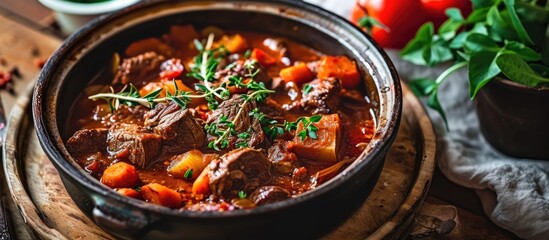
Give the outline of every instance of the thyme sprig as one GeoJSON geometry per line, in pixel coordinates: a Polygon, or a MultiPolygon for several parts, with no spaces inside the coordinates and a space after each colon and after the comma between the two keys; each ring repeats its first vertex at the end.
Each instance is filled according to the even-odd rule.
{"type": "Polygon", "coordinates": [[[213,93],[205,93],[196,95],[180,90],[174,79],[173,83],[175,88],[174,95],[167,91],[166,96],[161,98],[158,97],[163,89],[160,88],[144,96],[140,96],[139,92],[133,84],[126,85],[119,92],[115,92],[111,87],[111,93],[100,93],[87,97],[92,100],[103,99],[109,104],[111,111],[118,109],[121,104],[124,104],[131,107],[138,105],[142,105],[149,108],[154,108],[155,104],[163,102],[173,101],[179,105],[183,109],[185,109],[187,104],[191,99],[204,98],[213,93]]]}
{"type": "Polygon", "coordinates": [[[199,53],[194,60],[194,65],[191,70],[187,75],[203,82],[203,84],[195,84],[195,89],[205,93],[212,93],[205,97],[208,103],[208,107],[213,110],[217,109],[219,104],[216,97],[223,100],[227,100],[230,96],[230,93],[226,86],[225,82],[215,89],[211,84],[215,80],[215,74],[219,64],[220,59],[226,56],[229,52],[222,46],[212,49],[214,37],[213,33],[209,34],[205,47],[198,39],[194,41],[195,46],[199,53]]]}
{"type": "Polygon", "coordinates": [[[260,110],[256,108],[249,114],[259,120],[263,130],[270,139],[274,139],[280,135],[282,135],[286,132],[291,133],[289,132],[297,130],[297,126],[301,123],[303,124],[303,129],[297,134],[303,142],[308,136],[312,139],[317,139],[317,135],[318,127],[313,124],[319,122],[322,117],[321,115],[315,115],[308,117],[304,116],[300,117],[295,121],[291,122],[285,120],[282,124],[273,119],[268,118],[265,114],[259,111],[260,110]]]}

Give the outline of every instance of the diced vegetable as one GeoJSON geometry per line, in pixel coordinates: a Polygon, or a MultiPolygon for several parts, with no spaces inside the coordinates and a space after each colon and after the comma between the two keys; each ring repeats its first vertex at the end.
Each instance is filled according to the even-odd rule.
{"type": "Polygon", "coordinates": [[[305,63],[299,63],[299,64],[289,67],[282,69],[279,74],[282,80],[286,82],[294,82],[299,85],[310,81],[314,78],[314,74],[313,73],[305,63]]]}
{"type": "Polygon", "coordinates": [[[139,192],[134,189],[130,188],[120,188],[116,190],[118,193],[124,196],[139,199],[141,197],[139,192]]]}
{"type": "Polygon", "coordinates": [[[188,48],[191,43],[196,39],[200,39],[200,37],[193,26],[191,25],[176,25],[171,27],[170,26],[170,31],[169,35],[171,42],[172,40],[172,45],[177,48],[188,48]]]}
{"type": "Polygon", "coordinates": [[[352,88],[356,87],[360,84],[361,76],[355,63],[355,62],[344,56],[326,56],[322,58],[318,70],[317,78],[322,79],[333,77],[340,79],[344,88],[352,88]]]}
{"type": "MultiPolygon", "coordinates": [[[[292,147],[292,151],[296,153],[300,158],[304,158],[316,161],[333,163],[338,161],[338,154],[340,145],[341,133],[341,126],[338,114],[323,115],[319,122],[313,124],[319,129],[316,132],[317,140],[309,137],[302,140],[301,136],[296,134],[292,147]]],[[[303,124],[299,122],[296,132],[301,132],[303,129],[303,124]]]]}
{"type": "Polygon", "coordinates": [[[108,167],[103,173],[101,180],[102,183],[112,188],[131,188],[136,186],[140,182],[137,169],[134,166],[124,162],[118,162],[108,167]]]}
{"type": "Polygon", "coordinates": [[[260,49],[254,48],[251,54],[251,58],[256,60],[263,66],[267,67],[275,65],[277,60],[273,57],[269,55],[260,49]]]}
{"type": "Polygon", "coordinates": [[[151,183],[141,187],[141,194],[144,200],[148,202],[161,205],[172,208],[177,208],[181,207],[182,203],[182,199],[181,194],[174,190],[160,184],[156,183],[151,183]]]}
{"type": "Polygon", "coordinates": [[[242,52],[246,51],[249,47],[247,41],[239,34],[234,34],[236,35],[228,36],[226,35],[221,38],[216,44],[217,47],[223,46],[231,53],[235,53],[242,52]]]}
{"type": "Polygon", "coordinates": [[[183,73],[184,69],[184,67],[180,59],[172,58],[162,63],[160,67],[161,69],[160,75],[161,79],[170,80],[176,79],[177,78],[183,73]]]}
{"type": "Polygon", "coordinates": [[[206,167],[200,174],[194,182],[192,188],[192,194],[196,196],[201,195],[206,195],[210,193],[210,189],[209,185],[210,181],[208,172],[208,168],[206,165],[206,167]]]}
{"type": "Polygon", "coordinates": [[[207,164],[203,160],[203,155],[201,151],[197,150],[192,150],[183,154],[174,156],[170,164],[167,169],[168,173],[175,177],[179,178],[183,178],[187,179],[192,180],[196,179],[203,170],[207,164]]]}
{"type": "Polygon", "coordinates": [[[146,52],[153,51],[161,55],[171,55],[172,49],[169,45],[166,44],[161,42],[158,38],[147,38],[134,42],[127,47],[125,51],[125,55],[128,57],[133,57],[146,52]]]}
{"type": "MultiPolygon", "coordinates": [[[[160,92],[159,98],[165,97],[166,96],[166,92],[170,92],[173,95],[175,92],[175,88],[174,81],[168,80],[163,80],[159,82],[150,82],[141,88],[139,91],[140,96],[145,96],[150,93],[160,88],[164,89],[164,90],[160,92]]],[[[194,91],[188,87],[180,80],[176,80],[175,83],[180,91],[192,91],[190,92],[194,91]]]]}

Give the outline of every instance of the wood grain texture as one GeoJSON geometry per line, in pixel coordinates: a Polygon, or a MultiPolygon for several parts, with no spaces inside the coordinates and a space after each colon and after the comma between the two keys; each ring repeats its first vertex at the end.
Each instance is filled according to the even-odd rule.
{"type": "Polygon", "coordinates": [[[62,40],[50,35],[43,33],[19,23],[5,16],[0,15],[0,57],[2,64],[0,64],[0,71],[8,72],[15,67],[19,69],[21,76],[20,78],[16,77],[13,78],[14,94],[4,91],[0,92],[6,112],[9,113],[18,95],[25,92],[29,84],[32,84],[41,70],[34,61],[42,60],[46,60],[57,48],[61,44],[62,40]]]}
{"type": "MultiPolygon", "coordinates": [[[[8,16],[4,11],[0,11],[0,49],[0,71],[7,72],[16,67],[22,76],[13,78],[13,93],[4,90],[0,92],[4,109],[9,114],[19,93],[26,94],[39,72],[40,68],[36,67],[32,59],[45,59],[60,45],[61,40],[46,34],[40,32],[19,23],[6,16],[8,16]]],[[[12,197],[8,189],[7,181],[1,181],[3,191],[2,194],[3,199],[7,206],[7,211],[11,222],[13,233],[12,239],[30,239],[35,238],[34,233],[28,229],[25,223],[25,218],[21,217],[18,208],[12,200],[12,197]]],[[[11,131],[7,136],[11,136],[11,131]]],[[[4,2],[1,4],[8,4],[4,2]]]]}
{"type": "MultiPolygon", "coordinates": [[[[410,225],[428,190],[435,163],[435,141],[430,122],[423,119],[423,109],[415,109],[418,105],[414,105],[417,100],[404,85],[404,102],[403,121],[396,139],[388,154],[380,179],[372,193],[355,215],[324,239],[363,239],[369,237],[373,239],[394,239],[406,236],[410,225]]],[[[11,134],[7,144],[7,172],[13,199],[18,205],[28,224],[39,237],[49,239],[108,239],[113,238],[97,227],[72,201],[63,186],[56,170],[40,148],[28,111],[28,96],[21,97],[13,109],[9,127],[11,134]]]]}
{"type": "Polygon", "coordinates": [[[6,174],[11,195],[25,222],[40,239],[113,239],[110,235],[106,234],[98,227],[82,212],[78,208],[69,196],[64,187],[55,168],[42,150],[33,127],[29,109],[30,87],[25,97],[21,97],[14,105],[8,125],[9,134],[6,140],[5,151],[6,160],[5,164],[6,174]]]}

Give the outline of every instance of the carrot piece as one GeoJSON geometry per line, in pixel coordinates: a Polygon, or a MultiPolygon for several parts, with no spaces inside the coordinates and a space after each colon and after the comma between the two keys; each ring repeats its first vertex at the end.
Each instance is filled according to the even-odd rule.
{"type": "Polygon", "coordinates": [[[139,199],[141,197],[139,192],[134,189],[130,188],[120,188],[116,190],[119,194],[120,194],[127,197],[139,199]]]}
{"type": "Polygon", "coordinates": [[[236,53],[246,51],[248,48],[248,44],[245,38],[243,37],[239,34],[234,34],[236,35],[229,36],[225,35],[221,39],[214,45],[218,47],[220,46],[224,46],[230,53],[236,53]]]}
{"type": "Polygon", "coordinates": [[[276,64],[276,59],[266,53],[260,49],[254,48],[251,54],[251,58],[256,60],[262,65],[266,67],[268,67],[276,64]]]}
{"type": "Polygon", "coordinates": [[[289,67],[282,69],[279,74],[282,80],[286,82],[294,82],[299,85],[307,82],[313,79],[314,75],[305,63],[299,63],[299,64],[289,67]]]}
{"type": "Polygon", "coordinates": [[[150,82],[141,88],[139,91],[140,96],[145,96],[150,93],[160,88],[164,89],[160,93],[159,97],[162,98],[166,96],[166,92],[168,92],[173,95],[175,92],[175,85],[177,85],[177,88],[181,91],[189,92],[190,90],[192,93],[192,89],[188,87],[180,80],[176,80],[174,85],[174,81],[170,80],[163,80],[159,82],[150,82]]]}
{"type": "Polygon", "coordinates": [[[172,51],[171,47],[166,44],[161,42],[158,38],[146,38],[132,43],[127,47],[125,51],[125,55],[129,57],[137,56],[138,55],[146,52],[153,51],[159,54],[170,56],[172,51]]]}
{"type": "Polygon", "coordinates": [[[187,86],[180,80],[175,80],[175,83],[177,84],[173,84],[173,81],[164,81],[164,89],[171,94],[175,94],[175,90],[176,90],[175,86],[177,85],[177,89],[181,90],[179,91],[191,92],[194,90],[192,89],[187,86]]]}
{"type": "Polygon", "coordinates": [[[206,195],[210,193],[210,189],[209,184],[210,181],[208,171],[209,173],[209,168],[207,165],[206,167],[200,174],[194,182],[192,186],[192,194],[196,196],[199,195],[206,195]]]}
{"type": "Polygon", "coordinates": [[[192,43],[194,39],[198,39],[200,38],[194,27],[191,25],[175,25],[170,27],[170,30],[169,37],[172,42],[172,45],[177,48],[184,48],[186,49],[192,43]]]}
{"type": "Polygon", "coordinates": [[[177,208],[181,207],[182,203],[182,199],[181,194],[172,189],[157,183],[150,183],[141,187],[141,194],[144,200],[148,202],[172,208],[177,208]]]}
{"type": "Polygon", "coordinates": [[[324,56],[321,60],[318,70],[317,78],[322,79],[333,77],[340,79],[344,88],[352,88],[356,87],[360,84],[361,76],[354,61],[351,60],[345,56],[324,56]]]}
{"type": "Polygon", "coordinates": [[[137,170],[134,166],[124,162],[118,162],[108,167],[103,173],[101,180],[102,183],[112,188],[130,188],[136,186],[139,182],[139,178],[137,170]]]}

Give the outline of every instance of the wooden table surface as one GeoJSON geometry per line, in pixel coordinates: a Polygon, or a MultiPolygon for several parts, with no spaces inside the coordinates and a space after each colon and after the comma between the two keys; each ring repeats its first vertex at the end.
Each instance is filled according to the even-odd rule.
{"type": "MultiPolygon", "coordinates": [[[[38,75],[40,68],[35,66],[40,60],[44,60],[55,48],[62,41],[64,36],[57,29],[53,13],[35,0],[1,0],[0,5],[0,71],[9,71],[16,65],[26,81],[31,81],[38,75]],[[41,39],[33,39],[35,33],[40,33],[41,39]],[[30,45],[25,42],[32,40],[37,45],[30,45]],[[13,51],[21,51],[17,57],[13,55],[13,51]],[[21,36],[29,39],[16,39],[21,36]]],[[[484,213],[479,200],[474,191],[457,185],[447,179],[438,169],[434,175],[428,195],[421,210],[427,212],[448,208],[457,210],[457,225],[449,234],[442,236],[433,234],[421,239],[518,239],[515,235],[493,224],[484,213]]],[[[5,108],[9,110],[13,100],[24,87],[22,83],[14,79],[15,93],[9,93],[4,89],[0,90],[4,101],[5,108]]],[[[407,238],[412,239],[412,235],[407,238]]]]}

